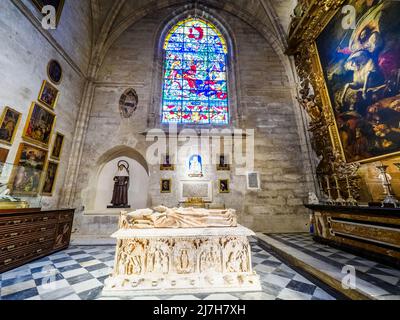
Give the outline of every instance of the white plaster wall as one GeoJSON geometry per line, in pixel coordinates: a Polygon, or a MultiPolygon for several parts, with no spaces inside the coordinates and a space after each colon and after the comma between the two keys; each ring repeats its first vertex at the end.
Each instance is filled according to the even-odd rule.
{"type": "Polygon", "coordinates": [[[119,161],[124,160],[128,162],[130,167],[129,169],[130,173],[130,184],[128,192],[128,201],[132,209],[138,209],[147,207],[148,203],[148,197],[149,177],[144,167],[135,160],[127,157],[121,157],[111,161],[104,165],[99,174],[96,190],[95,205],[94,211],[105,211],[112,198],[114,183],[113,179],[117,172],[117,166],[119,161]]]}

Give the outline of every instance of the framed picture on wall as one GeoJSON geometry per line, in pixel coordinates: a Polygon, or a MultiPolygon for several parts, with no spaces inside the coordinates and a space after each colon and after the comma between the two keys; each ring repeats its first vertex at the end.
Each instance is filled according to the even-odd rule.
{"type": "Polygon", "coordinates": [[[162,162],[160,166],[160,170],[164,171],[168,170],[172,171],[175,170],[175,166],[172,164],[172,160],[170,155],[168,154],[166,154],[162,156],[162,158],[161,162],[162,162]]]}
{"type": "Polygon", "coordinates": [[[9,149],[1,148],[0,149],[0,163],[4,164],[5,163],[6,163],[8,156],[10,150],[9,149]]]}
{"type": "Polygon", "coordinates": [[[225,155],[219,155],[218,159],[217,170],[218,171],[228,171],[230,170],[230,166],[228,157],[225,155]]]}
{"type": "Polygon", "coordinates": [[[55,160],[60,160],[65,137],[61,133],[57,132],[55,137],[53,146],[51,154],[51,158],[55,160]]]}
{"type": "Polygon", "coordinates": [[[57,25],[59,23],[64,5],[64,0],[31,0],[32,2],[41,13],[43,8],[43,7],[47,5],[51,5],[55,8],[57,17],[56,18],[57,25]]]}
{"type": "Polygon", "coordinates": [[[335,126],[330,130],[333,143],[348,162],[371,162],[383,158],[400,154],[400,59],[399,50],[400,36],[400,1],[362,1],[350,0],[346,3],[354,9],[354,29],[343,29],[343,14],[340,9],[321,31],[315,42],[315,47],[309,49],[318,53],[313,56],[316,76],[324,80],[318,89],[320,97],[328,107],[328,119],[333,118],[335,126]]]}
{"type": "Polygon", "coordinates": [[[6,144],[11,146],[13,142],[21,119],[21,113],[20,113],[9,107],[5,107],[0,120],[0,143],[6,144]]]}
{"type": "Polygon", "coordinates": [[[48,152],[41,148],[24,143],[21,143],[18,150],[14,164],[15,166],[12,172],[9,184],[9,188],[12,195],[36,196],[39,192],[42,176],[44,170],[48,152]]]}
{"type": "Polygon", "coordinates": [[[229,179],[221,179],[218,181],[219,187],[219,193],[230,193],[230,183],[229,179]]]}
{"type": "Polygon", "coordinates": [[[62,68],[59,62],[55,60],[51,60],[48,64],[47,69],[48,78],[55,84],[57,85],[61,83],[63,72],[62,68]]]}
{"type": "Polygon", "coordinates": [[[259,190],[261,189],[260,174],[257,172],[251,172],[247,173],[247,189],[250,190],[259,190]]]}
{"type": "Polygon", "coordinates": [[[54,110],[58,101],[59,94],[59,90],[51,84],[48,81],[44,80],[39,94],[38,101],[42,103],[46,106],[54,110]]]}
{"type": "Polygon", "coordinates": [[[56,119],[56,115],[39,104],[37,103],[33,103],[30,110],[23,134],[23,138],[28,141],[41,146],[41,147],[48,148],[52,132],[55,125],[56,119]]]}
{"type": "Polygon", "coordinates": [[[0,174],[2,174],[3,170],[3,169],[6,165],[7,157],[8,159],[9,149],[1,148],[0,148],[0,174]]]}
{"type": "Polygon", "coordinates": [[[55,162],[51,161],[50,160],[47,164],[44,177],[43,185],[41,193],[41,195],[46,196],[52,196],[55,188],[58,169],[59,164],[55,162]]]}
{"type": "Polygon", "coordinates": [[[161,179],[160,187],[161,189],[161,193],[171,193],[172,191],[172,179],[161,179]]]}

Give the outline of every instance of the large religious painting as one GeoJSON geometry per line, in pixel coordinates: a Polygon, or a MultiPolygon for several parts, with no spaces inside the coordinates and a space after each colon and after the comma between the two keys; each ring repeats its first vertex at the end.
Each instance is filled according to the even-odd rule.
{"type": "Polygon", "coordinates": [[[162,118],[162,123],[195,124],[209,124],[220,125],[229,124],[227,76],[227,63],[228,51],[226,40],[213,24],[200,18],[188,18],[175,25],[167,35],[164,46],[165,56],[163,87],[162,118]]]}
{"type": "Polygon", "coordinates": [[[350,162],[374,160],[400,151],[400,7],[399,1],[387,1],[359,0],[346,3],[355,7],[356,15],[356,22],[354,28],[344,28],[343,20],[345,16],[339,11],[319,36],[316,42],[331,104],[332,106],[340,139],[346,160],[350,162]]]}
{"type": "Polygon", "coordinates": [[[40,186],[42,174],[43,172],[47,156],[47,151],[43,149],[24,143],[22,143],[18,150],[12,175],[9,183],[9,187],[13,195],[29,195],[33,196],[38,194],[40,186]]]}

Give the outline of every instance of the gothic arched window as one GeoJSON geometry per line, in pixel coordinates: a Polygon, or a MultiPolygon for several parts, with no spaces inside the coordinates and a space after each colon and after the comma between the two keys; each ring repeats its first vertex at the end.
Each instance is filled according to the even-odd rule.
{"type": "Polygon", "coordinates": [[[164,44],[164,65],[162,111],[162,123],[199,124],[224,125],[229,123],[229,114],[227,80],[227,65],[228,49],[227,44],[223,36],[213,24],[201,18],[188,18],[178,23],[169,31],[164,44]]]}

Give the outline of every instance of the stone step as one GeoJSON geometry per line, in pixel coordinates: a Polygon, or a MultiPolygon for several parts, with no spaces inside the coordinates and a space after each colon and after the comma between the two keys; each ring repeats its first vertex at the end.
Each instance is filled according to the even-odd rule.
{"type": "MultiPolygon", "coordinates": [[[[351,255],[343,251],[334,249],[325,245],[316,243],[306,251],[303,242],[295,242],[287,240],[281,240],[280,235],[257,233],[260,246],[275,253],[278,258],[291,265],[299,272],[302,272],[309,277],[316,279],[324,285],[345,298],[356,300],[395,300],[400,299],[400,295],[394,295],[387,292],[385,288],[380,286],[378,282],[365,281],[364,278],[368,277],[368,272],[362,272],[364,277],[360,277],[360,271],[356,271],[356,284],[354,288],[345,287],[342,283],[346,274],[342,268],[346,266],[346,262],[338,262],[336,258],[329,259],[325,258],[321,255],[319,259],[319,255],[314,252],[326,252],[328,255],[330,249],[340,255],[351,255]],[[333,259],[335,263],[331,262],[333,259]]],[[[308,235],[304,234],[307,240],[308,235]]]]}

